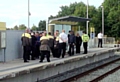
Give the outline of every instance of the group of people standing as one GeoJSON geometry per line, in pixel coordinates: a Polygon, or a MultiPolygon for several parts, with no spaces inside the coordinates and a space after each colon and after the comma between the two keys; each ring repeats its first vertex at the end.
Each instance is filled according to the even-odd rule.
{"type": "Polygon", "coordinates": [[[80,48],[83,41],[84,54],[87,54],[87,42],[89,41],[89,37],[84,31],[82,36],[78,35],[80,34],[78,32],[75,36],[74,31],[69,31],[69,32],[68,36],[65,32],[65,30],[62,30],[61,34],[60,32],[59,34],[59,30],[56,30],[54,34],[54,35],[53,37],[50,31],[47,35],[47,32],[45,31],[41,33],[36,32],[36,33],[33,32],[31,33],[30,34],[28,29],[26,29],[25,33],[23,33],[21,38],[23,47],[23,53],[24,51],[23,56],[24,62],[29,62],[27,61],[31,59],[30,58],[33,60],[40,58],[40,62],[44,62],[43,61],[45,57],[47,58],[47,62],[50,62],[50,51],[52,55],[52,56],[58,58],[60,58],[62,55],[62,58],[64,58],[66,53],[67,45],[68,43],[69,49],[68,53],[70,57],[71,56],[74,55],[74,48],[76,45],[76,53],[79,54],[80,52],[80,48]]]}
{"type": "Polygon", "coordinates": [[[69,49],[68,53],[70,56],[74,55],[74,46],[76,46],[76,54],[80,54],[80,50],[82,50],[80,48],[82,43],[83,43],[84,53],[82,54],[87,54],[88,49],[87,51],[87,49],[89,38],[90,37],[86,34],[87,33],[83,31],[83,33],[80,37],[79,33],[75,34],[77,35],[75,36],[73,31],[69,31],[68,39],[69,49]]]}
{"type": "Polygon", "coordinates": [[[40,38],[42,35],[42,33],[36,32],[37,33],[33,32],[31,34],[29,29],[26,29],[24,33],[23,33],[21,38],[23,49],[23,56],[24,62],[29,62],[27,61],[31,59],[32,60],[38,59],[40,54],[39,48],[40,44],[40,38]]]}

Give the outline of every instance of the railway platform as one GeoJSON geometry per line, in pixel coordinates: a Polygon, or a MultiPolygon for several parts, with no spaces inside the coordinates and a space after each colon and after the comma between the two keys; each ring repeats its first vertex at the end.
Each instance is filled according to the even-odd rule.
{"type": "Polygon", "coordinates": [[[55,58],[51,57],[51,62],[46,62],[46,58],[43,63],[39,63],[39,59],[37,60],[30,60],[30,62],[28,63],[23,63],[23,61],[22,59],[18,59],[8,62],[1,62],[0,65],[0,82],[54,82],[59,81],[57,82],[67,79],[65,78],[73,77],[71,76],[77,74],[77,72],[72,73],[72,75],[69,73],[77,69],[80,69],[81,67],[81,70],[79,70],[79,73],[85,71],[86,71],[102,64],[109,61],[105,59],[111,58],[111,60],[119,57],[119,53],[117,53],[117,57],[115,53],[120,50],[120,48],[116,47],[117,48],[89,48],[88,50],[88,54],[82,54],[83,52],[83,50],[81,50],[81,54],[75,54],[74,56],[70,56],[66,55],[65,58],[55,58]],[[99,62],[103,60],[105,62],[99,62]],[[90,65],[93,64],[94,62],[94,65],[90,65]],[[88,65],[87,67],[85,66],[88,65]],[[62,75],[63,74],[65,75],[62,75]]]}

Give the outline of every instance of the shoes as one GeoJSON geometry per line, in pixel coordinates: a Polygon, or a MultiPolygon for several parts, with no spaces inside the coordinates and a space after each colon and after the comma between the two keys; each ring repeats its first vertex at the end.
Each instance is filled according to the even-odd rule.
{"type": "Polygon", "coordinates": [[[35,60],[33,57],[31,60],[35,60]]]}
{"type": "Polygon", "coordinates": [[[38,62],[42,62],[44,61],[40,61],[38,62]]]}
{"type": "Polygon", "coordinates": [[[27,58],[27,60],[30,60],[30,58],[27,58]]]}
{"type": "Polygon", "coordinates": [[[46,61],[49,62],[51,61],[46,61]]]}
{"type": "Polygon", "coordinates": [[[86,54],[88,53],[84,53],[82,54],[86,54]]]}
{"type": "Polygon", "coordinates": [[[57,57],[55,58],[59,58],[61,57],[57,57]]]}
{"type": "Polygon", "coordinates": [[[30,61],[24,61],[24,63],[28,63],[30,61]]]}

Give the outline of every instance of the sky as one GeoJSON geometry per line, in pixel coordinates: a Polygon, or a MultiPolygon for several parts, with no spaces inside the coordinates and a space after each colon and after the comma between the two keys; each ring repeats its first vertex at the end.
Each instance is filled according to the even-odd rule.
{"type": "MultiPolygon", "coordinates": [[[[0,0],[0,22],[6,22],[6,27],[9,28],[14,27],[15,25],[26,24],[24,25],[28,26],[28,0],[4,0],[0,0]]],[[[71,3],[77,2],[81,2],[81,1],[85,3],[86,4],[87,4],[87,0],[33,0],[29,0],[30,2],[30,14],[31,12],[30,21],[30,27],[34,26],[33,25],[33,24],[37,26],[38,26],[39,21],[42,20],[47,20],[50,15],[53,15],[54,16],[58,14],[58,11],[60,11],[60,7],[63,6],[67,5],[68,7],[70,4],[71,3]]],[[[98,7],[102,4],[103,0],[88,0],[89,1],[89,5],[93,5],[97,8],[98,7]]]]}

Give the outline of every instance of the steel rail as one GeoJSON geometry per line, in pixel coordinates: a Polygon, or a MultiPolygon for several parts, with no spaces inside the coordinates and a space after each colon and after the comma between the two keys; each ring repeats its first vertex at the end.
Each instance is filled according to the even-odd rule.
{"type": "MultiPolygon", "coordinates": [[[[87,71],[80,74],[67,79],[63,81],[60,82],[71,82],[83,77],[89,74],[90,73],[91,73],[99,69],[107,66],[120,60],[120,58],[116,59],[112,61],[109,62],[97,67],[87,71]]],[[[97,82],[97,81],[98,80],[96,79],[103,78],[101,75],[101,77],[99,77],[97,78],[92,81],[91,82],[97,82]],[[96,80],[96,81],[94,81],[95,80],[96,80]]],[[[102,75],[104,76],[108,75],[110,73],[107,74],[105,72],[105,75],[102,75]]],[[[114,71],[110,72],[111,73],[114,72],[115,69],[112,70],[114,71]]],[[[117,69],[120,67],[116,68],[117,69]]]]}

